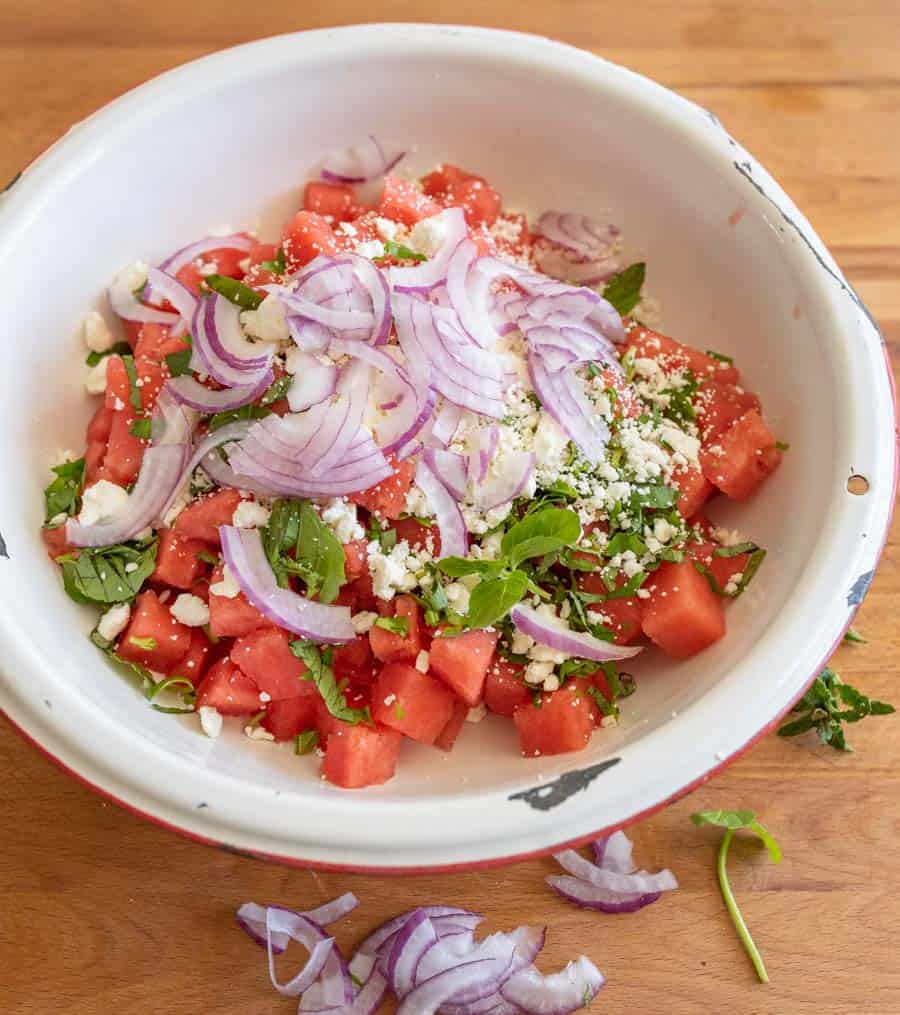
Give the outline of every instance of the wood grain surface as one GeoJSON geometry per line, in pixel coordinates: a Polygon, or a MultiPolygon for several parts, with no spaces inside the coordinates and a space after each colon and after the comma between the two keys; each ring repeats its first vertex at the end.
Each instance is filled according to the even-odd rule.
{"type": "MultiPolygon", "coordinates": [[[[260,954],[233,925],[233,908],[247,898],[309,907],[351,888],[364,903],[340,929],[339,942],[348,946],[387,916],[427,900],[484,908],[492,929],[539,921],[551,926],[544,969],[586,951],[606,973],[610,983],[591,1010],[615,1013],[737,1013],[851,1015],[900,1013],[900,863],[900,719],[872,719],[850,732],[858,753],[846,756],[771,735],[713,782],[633,830],[639,861],[651,869],[668,864],[680,878],[682,890],[636,915],[613,917],[579,912],[551,895],[541,883],[553,861],[535,861],[481,874],[380,879],[290,870],[193,844],[107,804],[58,771],[6,726],[0,726],[0,1013],[125,1013],[245,1015],[290,1012],[295,1006],[269,991],[260,954]],[[769,967],[772,984],[759,986],[725,915],[713,873],[716,836],[690,826],[687,815],[696,808],[755,808],[783,845],[786,859],[776,868],[750,843],[733,850],[733,883],[769,967]]],[[[498,26],[553,35],[643,72],[708,107],[775,175],[811,220],[882,325],[896,364],[900,355],[900,9],[897,0],[768,0],[538,1],[528,3],[434,0],[424,7],[400,0],[227,4],[209,1],[0,0],[0,180],[9,178],[77,120],[152,75],[223,46],[279,32],[368,20],[433,20],[498,26]]],[[[857,624],[871,644],[840,649],[834,664],[853,683],[885,700],[898,700],[900,556],[897,525],[857,624]]]]}

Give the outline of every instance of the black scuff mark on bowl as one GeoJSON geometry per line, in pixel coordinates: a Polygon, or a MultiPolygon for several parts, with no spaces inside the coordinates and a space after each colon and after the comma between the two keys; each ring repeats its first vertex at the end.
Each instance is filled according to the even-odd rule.
{"type": "Polygon", "coordinates": [[[221,851],[247,859],[257,859],[253,853],[226,843],[219,843],[218,846],[221,851]]]}
{"type": "Polygon", "coordinates": [[[778,204],[752,175],[752,164],[745,160],[732,163],[737,170],[765,200],[773,206],[786,224],[790,226],[808,249],[822,268],[840,287],[869,321],[884,345],[884,340],[880,327],[852,285],[848,282],[827,263],[798,223],[789,215],[778,204]]]}
{"type": "Polygon", "coordinates": [[[847,605],[850,607],[858,607],[862,602],[871,584],[874,574],[874,570],[870,570],[862,574],[856,579],[847,596],[847,605]]]}
{"type": "Polygon", "coordinates": [[[1,532],[0,535],[0,557],[7,559],[9,559],[9,555],[5,541],[1,532]]]}
{"type": "Polygon", "coordinates": [[[522,800],[537,811],[548,811],[563,803],[576,793],[585,789],[603,772],[611,768],[620,762],[621,758],[615,757],[583,769],[567,772],[552,782],[513,794],[508,799],[512,801],[522,800]]]}
{"type": "Polygon", "coordinates": [[[0,191],[0,193],[5,193],[9,191],[19,180],[23,174],[21,170],[14,175],[0,191]]]}
{"type": "Polygon", "coordinates": [[[49,699],[45,698],[43,702],[45,706],[48,710],[52,710],[53,706],[51,701],[49,699]]]}
{"type": "Polygon", "coordinates": [[[208,808],[208,803],[204,801],[202,801],[197,804],[195,809],[199,810],[208,808]]]}

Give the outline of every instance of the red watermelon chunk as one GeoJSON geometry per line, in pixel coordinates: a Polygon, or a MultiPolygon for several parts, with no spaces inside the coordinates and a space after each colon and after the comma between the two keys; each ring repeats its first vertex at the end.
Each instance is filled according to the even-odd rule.
{"type": "Polygon", "coordinates": [[[372,714],[377,721],[396,730],[413,739],[428,744],[433,744],[446,726],[453,712],[454,698],[450,691],[435,679],[404,663],[395,662],[386,665],[376,680],[372,692],[372,714]]]}
{"type": "Polygon", "coordinates": [[[381,726],[373,728],[364,724],[346,726],[328,735],[326,743],[322,772],[329,781],[344,788],[357,788],[384,783],[393,777],[402,740],[401,733],[381,726]]]}
{"type": "Polygon", "coordinates": [[[496,644],[499,636],[496,631],[475,630],[454,636],[441,636],[433,639],[429,653],[429,671],[436,673],[468,706],[473,707],[481,701],[487,672],[493,660],[496,644]]]}
{"type": "Polygon", "coordinates": [[[725,634],[725,621],[721,597],[714,593],[705,577],[698,572],[691,560],[678,563],[664,562],[652,576],[646,586],[650,592],[650,598],[644,603],[643,631],[657,645],[674,658],[688,658],[703,650],[725,634]]]}

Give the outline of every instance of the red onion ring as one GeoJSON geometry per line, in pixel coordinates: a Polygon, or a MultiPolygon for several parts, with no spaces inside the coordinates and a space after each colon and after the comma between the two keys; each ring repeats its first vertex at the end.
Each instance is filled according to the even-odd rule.
{"type": "Polygon", "coordinates": [[[340,644],[353,640],[355,635],[348,607],[328,605],[313,601],[278,586],[262,546],[259,530],[220,526],[219,531],[224,559],[249,602],[273,623],[305,638],[331,644],[340,644]]]}
{"type": "Polygon", "coordinates": [[[454,497],[457,501],[461,502],[465,500],[468,480],[465,457],[457,453],[439,449],[426,448],[423,453],[423,460],[439,480],[454,497]]]}
{"type": "Polygon", "coordinates": [[[433,440],[445,448],[449,446],[456,433],[462,416],[463,409],[451,402],[445,402],[436,415],[431,431],[431,436],[433,440]]]}
{"type": "Polygon", "coordinates": [[[300,369],[294,371],[294,378],[287,394],[287,400],[292,412],[299,413],[332,397],[336,391],[339,374],[339,368],[332,364],[323,364],[313,354],[301,353],[298,359],[302,357],[300,369]]]}
{"type": "Polygon", "coordinates": [[[598,463],[610,434],[608,426],[595,412],[584,394],[584,384],[572,369],[551,372],[541,354],[531,351],[528,356],[528,369],[533,387],[543,407],[578,447],[584,457],[594,466],[598,463]]]}
{"type": "MultiPolygon", "coordinates": [[[[209,236],[181,248],[157,265],[159,271],[173,277],[185,266],[212,251],[223,249],[231,249],[249,252],[256,243],[256,239],[238,234],[220,236],[209,236]]],[[[142,297],[146,302],[154,302],[158,297],[148,273],[148,281],[143,290],[142,297]]],[[[164,292],[159,294],[165,296],[164,292]]]]}
{"type": "Polygon", "coordinates": [[[165,311],[146,305],[138,300],[134,293],[128,289],[126,283],[117,276],[107,290],[107,297],[111,308],[121,319],[141,323],[155,323],[172,327],[178,326],[179,315],[169,311],[165,311]]]}
{"type": "Polygon", "coordinates": [[[612,225],[602,226],[587,216],[551,210],[543,213],[536,224],[536,232],[547,239],[586,258],[595,259],[609,250],[613,242],[620,234],[620,230],[612,225]]]}
{"type": "Polygon", "coordinates": [[[424,493],[436,517],[441,539],[441,552],[444,557],[453,556],[465,557],[468,552],[468,537],[464,518],[457,502],[425,461],[420,458],[415,476],[415,482],[424,493]]]}
{"type": "Polygon", "coordinates": [[[389,173],[402,159],[406,154],[405,150],[394,147],[385,148],[374,135],[370,135],[362,144],[333,153],[327,157],[320,174],[322,178],[329,182],[343,184],[359,184],[373,181],[389,173]]]}
{"type": "Polygon", "coordinates": [[[513,622],[520,631],[529,635],[537,642],[558,651],[566,652],[575,657],[590,659],[602,662],[631,658],[643,651],[641,646],[622,646],[603,641],[587,633],[574,631],[559,617],[549,617],[527,605],[520,603],[512,608],[510,615],[513,622]]]}
{"type": "Polygon", "coordinates": [[[520,973],[506,982],[500,989],[502,997],[529,1015],[566,1015],[588,1005],[605,983],[604,977],[588,958],[582,957],[567,965],[563,971],[546,976],[541,974],[533,967],[520,973]]]}
{"type": "Polygon", "coordinates": [[[536,462],[535,452],[509,452],[504,456],[502,472],[496,476],[486,478],[474,487],[475,503],[482,511],[489,511],[500,507],[524,493],[532,477],[536,462]]]}
{"type": "Polygon", "coordinates": [[[221,384],[230,387],[254,383],[261,374],[269,370],[273,354],[273,348],[251,344],[245,337],[240,325],[240,310],[219,294],[213,293],[208,297],[198,300],[192,323],[193,338],[191,368],[198,372],[208,374],[221,384]]]}
{"type": "Polygon", "coordinates": [[[445,281],[449,262],[458,245],[467,238],[468,232],[464,213],[461,208],[454,207],[445,210],[432,218],[440,221],[446,234],[443,243],[431,258],[414,266],[404,267],[394,267],[390,269],[390,281],[394,293],[426,293],[445,281]]]}
{"type": "Polygon", "coordinates": [[[188,375],[183,375],[169,379],[166,383],[166,388],[177,402],[204,414],[211,414],[236,409],[255,401],[262,396],[271,384],[274,376],[272,370],[268,370],[260,375],[256,382],[218,390],[213,390],[202,385],[194,378],[188,375]]]}

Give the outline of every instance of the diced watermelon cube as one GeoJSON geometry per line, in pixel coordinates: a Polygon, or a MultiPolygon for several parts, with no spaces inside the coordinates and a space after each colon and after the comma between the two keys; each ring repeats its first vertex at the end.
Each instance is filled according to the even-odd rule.
{"type": "Polygon", "coordinates": [[[524,683],[524,665],[511,662],[496,654],[487,672],[484,688],[484,703],[489,710],[495,713],[509,717],[519,708],[529,703],[532,697],[531,693],[524,683]]]}
{"type": "MultiPolygon", "coordinates": [[[[271,622],[252,605],[241,592],[232,597],[217,595],[210,592],[208,601],[210,610],[210,632],[215,638],[232,637],[240,637],[260,628],[271,626],[271,622]]],[[[219,566],[212,574],[210,581],[213,586],[222,581],[223,569],[219,566]]]]}
{"type": "Polygon", "coordinates": [[[409,595],[397,596],[393,603],[393,609],[390,615],[407,621],[407,634],[403,635],[374,625],[369,632],[369,640],[374,657],[384,662],[403,660],[414,660],[425,645],[424,632],[421,619],[421,612],[418,602],[409,595]]]}
{"type": "Polygon", "coordinates": [[[739,372],[733,365],[708,355],[697,349],[684,344],[635,322],[628,321],[626,331],[626,345],[634,349],[638,357],[658,360],[662,368],[667,372],[686,368],[691,370],[699,380],[706,379],[723,381],[735,384],[739,383],[739,372]]]}
{"type": "Polygon", "coordinates": [[[454,704],[454,696],[441,682],[404,663],[387,664],[376,679],[372,693],[372,713],[376,721],[397,730],[412,739],[432,745],[450,720],[454,704]]]}
{"type": "Polygon", "coordinates": [[[214,708],[222,715],[231,716],[253,715],[260,710],[259,689],[251,678],[245,674],[226,657],[214,663],[197,689],[196,709],[206,706],[214,708]]]}
{"type": "Polygon", "coordinates": [[[368,635],[360,634],[353,641],[341,646],[336,646],[333,651],[333,669],[336,676],[339,680],[346,679],[357,682],[364,682],[373,680],[375,675],[375,664],[368,635]]]}
{"type": "Polygon", "coordinates": [[[441,550],[440,541],[440,533],[437,524],[428,525],[420,523],[415,517],[397,519],[391,526],[396,532],[398,542],[406,540],[410,547],[416,550],[427,549],[435,559],[439,559],[441,550]]]}
{"type": "Polygon", "coordinates": [[[701,451],[701,464],[705,476],[729,497],[735,500],[743,500],[749,497],[780,464],[783,453],[776,447],[775,437],[757,410],[751,410],[739,418],[724,432],[714,439],[714,443],[701,451]]]}
{"type": "Polygon", "coordinates": [[[279,741],[289,740],[306,730],[315,727],[317,711],[316,695],[306,695],[270,702],[266,707],[266,713],[260,724],[279,741]]]}
{"type": "Polygon", "coordinates": [[[174,676],[185,677],[196,686],[203,677],[212,647],[212,643],[201,628],[191,628],[190,646],[186,654],[168,670],[168,676],[174,676]]]}
{"type": "Polygon", "coordinates": [[[688,658],[703,650],[725,634],[725,620],[721,597],[714,593],[706,579],[696,569],[692,561],[686,560],[680,563],[664,562],[651,577],[646,585],[651,597],[644,602],[643,631],[657,645],[674,658],[688,658]]]}
{"type": "Polygon", "coordinates": [[[311,181],[306,184],[304,195],[304,208],[336,223],[354,220],[362,210],[357,202],[355,192],[351,186],[320,181],[311,181]]]}
{"type": "Polygon", "coordinates": [[[161,603],[156,593],[149,590],[140,594],[136,599],[129,624],[120,637],[115,653],[125,660],[147,667],[152,670],[165,673],[176,663],[185,657],[191,646],[191,629],[174,618],[165,604],[161,603]]]}
{"type": "Polygon", "coordinates": [[[452,714],[443,729],[435,740],[435,746],[444,751],[448,752],[452,750],[466,720],[469,710],[468,706],[458,699],[454,702],[452,714]]]}
{"type": "Polygon", "coordinates": [[[486,676],[493,659],[498,636],[497,631],[474,630],[453,636],[444,635],[433,639],[429,654],[429,672],[435,673],[470,707],[477,705],[482,699],[486,676]]]}
{"type": "Polygon", "coordinates": [[[686,519],[691,519],[702,507],[714,492],[715,488],[703,474],[697,466],[690,465],[675,470],[672,474],[671,484],[679,490],[680,495],[676,506],[680,514],[686,519]]]}
{"type": "Polygon", "coordinates": [[[187,539],[173,529],[161,529],[159,535],[156,568],[151,577],[152,581],[182,589],[190,589],[206,575],[210,566],[200,558],[199,554],[207,552],[207,544],[198,540],[187,539]]]}
{"type": "Polygon", "coordinates": [[[437,214],[442,210],[441,206],[421,191],[412,183],[391,175],[385,177],[383,196],[377,211],[381,216],[401,223],[407,226],[412,226],[419,221],[437,214]]]}
{"type": "Polygon", "coordinates": [[[519,735],[522,755],[528,757],[565,753],[583,749],[589,741],[595,725],[596,706],[588,695],[577,688],[567,686],[554,692],[541,694],[539,706],[533,700],[516,710],[513,717],[519,735]]]}
{"type": "Polygon", "coordinates": [[[396,520],[405,509],[406,496],[411,486],[417,464],[411,459],[407,458],[400,462],[393,463],[393,475],[364,491],[350,495],[348,499],[372,512],[378,513],[382,518],[396,520]]]}
{"type": "Polygon", "coordinates": [[[755,394],[746,391],[736,385],[719,380],[705,382],[692,402],[697,415],[697,422],[703,442],[708,443],[724,431],[738,418],[752,409],[760,410],[761,406],[759,398],[755,394]]]}
{"type": "Polygon", "coordinates": [[[230,652],[230,658],[245,673],[252,678],[261,691],[268,693],[272,700],[281,700],[307,694],[317,694],[314,685],[302,679],[307,670],[305,664],[290,651],[288,633],[279,628],[271,627],[253,631],[235,641],[230,652]]]}
{"type": "MultiPolygon", "coordinates": [[[[613,642],[620,645],[631,644],[641,633],[641,624],[643,608],[642,601],[635,596],[619,597],[590,605],[589,609],[603,618],[602,623],[614,632],[613,642]]],[[[592,594],[605,596],[610,593],[599,572],[580,573],[576,579],[579,589],[592,594]]],[[[621,574],[616,581],[621,586],[627,579],[621,574]]]]}
{"type": "Polygon", "coordinates": [[[221,543],[218,530],[220,526],[232,524],[234,512],[242,498],[238,490],[232,489],[221,489],[198,500],[184,508],[178,515],[174,524],[174,530],[187,539],[199,540],[209,545],[219,547],[221,543]]]}
{"type": "Polygon", "coordinates": [[[367,572],[368,544],[365,539],[359,539],[343,545],[345,564],[345,575],[347,582],[351,582],[367,572]]]}
{"type": "Polygon", "coordinates": [[[493,226],[502,208],[502,199],[499,193],[481,177],[474,176],[469,179],[450,181],[445,200],[448,205],[462,207],[467,223],[470,227],[493,226]]]}
{"type": "Polygon", "coordinates": [[[313,212],[304,210],[297,213],[293,220],[286,225],[282,232],[282,244],[289,271],[294,271],[313,260],[321,254],[332,256],[339,252],[339,245],[330,224],[323,216],[313,212]]]}
{"type": "Polygon", "coordinates": [[[384,783],[393,777],[402,740],[401,733],[381,726],[373,728],[364,724],[348,726],[328,735],[322,769],[324,775],[331,783],[346,788],[357,788],[384,783]]]}

